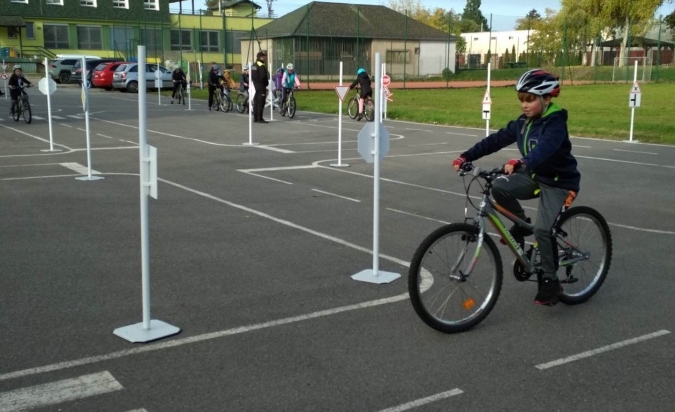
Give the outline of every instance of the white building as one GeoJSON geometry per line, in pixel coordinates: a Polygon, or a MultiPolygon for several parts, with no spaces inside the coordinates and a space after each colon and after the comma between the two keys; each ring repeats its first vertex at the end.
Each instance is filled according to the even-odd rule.
{"type": "Polygon", "coordinates": [[[487,64],[487,54],[490,50],[492,58],[492,68],[499,68],[510,63],[496,58],[504,55],[507,49],[510,55],[515,48],[516,57],[511,57],[512,61],[517,61],[517,57],[522,53],[526,53],[528,49],[528,40],[534,30],[516,30],[512,31],[500,31],[484,32],[462,33],[461,35],[466,42],[466,51],[464,61],[460,59],[460,63],[464,68],[467,64],[470,67],[487,64]]]}

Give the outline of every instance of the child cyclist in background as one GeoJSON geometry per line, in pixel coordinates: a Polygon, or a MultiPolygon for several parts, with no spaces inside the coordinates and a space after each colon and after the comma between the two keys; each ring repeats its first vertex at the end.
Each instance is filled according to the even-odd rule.
{"type": "Polygon", "coordinates": [[[299,76],[295,73],[293,64],[289,63],[286,68],[286,71],[284,71],[281,83],[282,85],[282,91],[281,102],[284,102],[289,91],[293,88],[299,89],[301,85],[300,83],[299,76]]]}
{"type": "Polygon", "coordinates": [[[273,77],[274,85],[274,102],[276,108],[280,104],[282,92],[282,81],[284,73],[284,69],[281,67],[277,69],[277,70],[273,77]]]}
{"type": "Polygon", "coordinates": [[[220,78],[221,95],[224,100],[226,96],[230,97],[230,90],[235,87],[235,83],[231,75],[231,70],[227,69],[224,69],[220,78]]]}
{"type": "MultiPolygon", "coordinates": [[[[534,231],[541,257],[542,279],[534,304],[549,305],[555,304],[562,289],[557,276],[557,246],[551,231],[559,214],[571,204],[579,190],[580,176],[575,157],[571,154],[572,147],[567,128],[567,111],[560,108],[550,100],[560,94],[560,85],[557,77],[540,69],[533,69],[522,75],[515,86],[523,114],[504,128],[480,141],[452,162],[453,168],[458,171],[463,163],[477,160],[516,142],[521,156],[510,160],[504,166],[504,175],[494,180],[492,192],[497,203],[520,218],[526,220],[525,213],[518,201],[540,197],[534,231]]],[[[525,237],[533,233],[516,225],[509,230],[514,239],[523,246],[525,237]]]]}
{"type": "Polygon", "coordinates": [[[369,96],[372,97],[372,93],[371,82],[370,78],[364,68],[359,68],[357,72],[357,77],[354,81],[350,86],[350,90],[359,85],[360,87],[359,110],[357,120],[362,120],[364,115],[364,102],[365,98],[369,96]]]}

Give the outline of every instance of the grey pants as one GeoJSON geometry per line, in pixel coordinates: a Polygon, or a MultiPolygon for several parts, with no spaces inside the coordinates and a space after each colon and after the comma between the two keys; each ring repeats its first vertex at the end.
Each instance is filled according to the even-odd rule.
{"type": "Polygon", "coordinates": [[[538,244],[543,272],[543,276],[552,279],[557,279],[556,272],[557,246],[552,234],[552,228],[558,215],[561,211],[569,194],[569,190],[548,186],[535,181],[526,173],[519,172],[514,174],[501,176],[493,182],[493,188],[492,193],[497,203],[522,219],[526,218],[525,213],[518,200],[526,200],[540,197],[539,206],[534,228],[534,234],[538,244]]]}

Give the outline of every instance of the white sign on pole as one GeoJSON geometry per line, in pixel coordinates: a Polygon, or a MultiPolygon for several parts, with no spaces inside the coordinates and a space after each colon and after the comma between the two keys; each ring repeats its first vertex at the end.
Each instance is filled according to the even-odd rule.
{"type": "Polygon", "coordinates": [[[345,96],[346,96],[350,89],[349,86],[335,86],[335,90],[341,102],[344,101],[345,96]]]}
{"type": "Polygon", "coordinates": [[[56,83],[50,78],[45,77],[41,79],[38,83],[38,87],[39,91],[43,93],[45,95],[50,95],[54,93],[56,91],[57,87],[56,83]]]}
{"type": "Polygon", "coordinates": [[[2,75],[2,79],[4,80],[8,80],[9,76],[7,73],[3,73],[2,75]]]}
{"type": "Polygon", "coordinates": [[[629,94],[629,107],[633,108],[640,107],[641,103],[641,91],[638,84],[636,82],[631,89],[630,93],[629,94]]]}
{"type": "Polygon", "coordinates": [[[485,120],[489,120],[490,118],[492,101],[490,97],[489,92],[486,92],[482,101],[482,119],[485,120]]]}
{"type": "Polygon", "coordinates": [[[374,153],[377,153],[380,160],[389,152],[389,133],[382,123],[378,122],[368,122],[358,134],[357,143],[358,152],[367,163],[373,163],[375,159],[374,153]],[[375,127],[378,127],[380,136],[379,141],[379,150],[375,150],[375,127]]]}

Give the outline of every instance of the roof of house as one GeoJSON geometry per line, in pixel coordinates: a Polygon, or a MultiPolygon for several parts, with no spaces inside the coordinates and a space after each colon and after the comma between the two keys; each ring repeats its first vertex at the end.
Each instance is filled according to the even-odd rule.
{"type": "Polygon", "coordinates": [[[0,27],[24,27],[26,26],[25,21],[21,16],[0,16],[0,27]]]}
{"type": "MultiPolygon", "coordinates": [[[[235,0],[231,1],[225,1],[221,3],[221,7],[223,10],[236,7],[236,6],[243,5],[251,5],[257,10],[262,9],[260,8],[262,7],[250,0],[235,0]]],[[[209,7],[209,10],[218,10],[218,5],[216,2],[215,6],[213,6],[209,7]]]]}
{"type": "Polygon", "coordinates": [[[319,2],[311,2],[257,29],[258,37],[263,38],[270,38],[296,36],[329,37],[384,39],[432,40],[456,41],[456,37],[415,20],[404,15],[385,6],[319,2]]]}
{"type": "MultiPolygon", "coordinates": [[[[649,38],[637,36],[634,36],[629,39],[631,39],[631,43],[629,47],[645,47],[649,48],[654,47],[664,47],[673,48],[674,44],[675,43],[662,40],[657,40],[649,38]]],[[[600,43],[599,46],[602,47],[618,47],[622,46],[623,42],[623,38],[618,38],[616,39],[608,40],[600,43]]]]}

